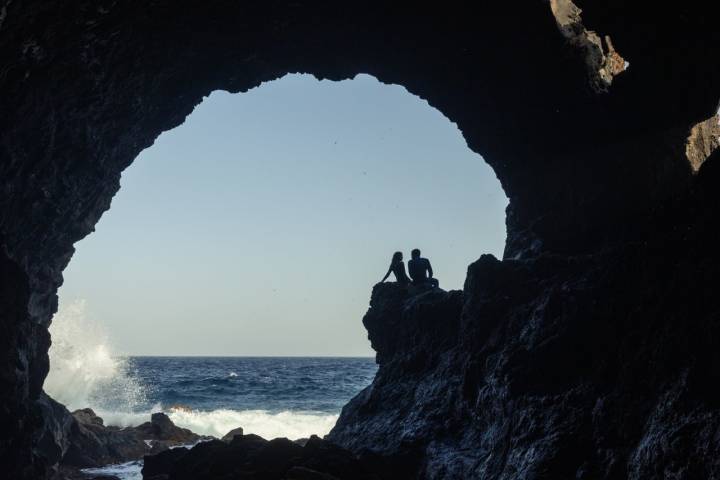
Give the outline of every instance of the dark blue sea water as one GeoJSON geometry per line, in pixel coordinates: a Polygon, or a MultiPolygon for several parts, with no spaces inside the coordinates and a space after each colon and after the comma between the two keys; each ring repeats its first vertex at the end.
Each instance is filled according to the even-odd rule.
{"type": "MultiPolygon", "coordinates": [[[[293,439],[307,437],[313,434],[324,436],[333,427],[344,404],[371,383],[377,368],[373,358],[283,357],[129,357],[121,360],[122,367],[112,381],[100,384],[94,392],[78,401],[94,408],[107,425],[135,425],[149,420],[151,412],[163,411],[178,425],[202,434],[220,437],[234,428],[242,427],[246,433],[254,433],[266,438],[285,437],[293,439]]],[[[142,460],[119,465],[87,470],[91,473],[113,474],[124,480],[140,480],[142,460]]]]}
{"type": "Polygon", "coordinates": [[[311,411],[337,414],[346,402],[372,381],[377,369],[373,358],[287,357],[130,357],[128,369],[145,387],[145,404],[148,409],[159,403],[167,408],[175,406],[204,411],[221,409],[242,410],[263,410],[273,413],[285,411],[311,411]]]}
{"type": "Polygon", "coordinates": [[[122,366],[110,380],[96,384],[91,394],[81,396],[76,401],[60,398],[73,408],[91,407],[110,425],[124,426],[135,425],[149,420],[150,413],[160,411],[167,413],[174,422],[197,433],[219,437],[237,427],[267,438],[281,437],[300,438],[313,434],[324,435],[332,428],[344,404],[371,383],[377,368],[372,358],[284,357],[129,357],[116,362],[122,366]]]}

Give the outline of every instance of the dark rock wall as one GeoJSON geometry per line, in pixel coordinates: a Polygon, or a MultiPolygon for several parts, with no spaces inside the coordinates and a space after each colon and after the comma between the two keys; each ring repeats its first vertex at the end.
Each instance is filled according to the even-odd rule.
{"type": "MultiPolygon", "coordinates": [[[[36,447],[44,435],[41,408],[36,405],[47,370],[48,325],[57,305],[56,291],[76,241],[90,233],[118,189],[120,172],[161,133],[180,124],[205,95],[218,88],[238,93],[293,71],[337,80],[368,72],[385,82],[401,84],[436,107],[460,127],[470,147],[484,156],[496,172],[509,198],[507,259],[531,262],[542,253],[582,258],[651,238],[670,224],[651,221],[666,204],[679,204],[696,181],[685,155],[685,141],[693,125],[710,117],[717,110],[720,74],[718,33],[703,1],[646,7],[619,1],[603,2],[602,7],[579,2],[585,27],[612,36],[614,49],[631,64],[628,70],[615,76],[607,94],[599,94],[589,86],[586,53],[571,47],[560,33],[547,1],[451,3],[429,6],[375,3],[316,2],[154,1],[150,2],[5,0],[0,2],[0,229],[2,272],[0,323],[3,329],[0,353],[2,374],[0,455],[16,478],[43,474],[49,456],[36,447]]],[[[476,342],[455,346],[444,360],[448,374],[458,366],[448,356],[486,347],[476,342]]],[[[691,215],[682,209],[699,208],[689,202],[678,206],[680,219],[691,215]]],[[[478,292],[467,290],[465,312],[478,292]]],[[[501,266],[497,275],[508,275],[515,267],[501,266]]],[[[524,378],[519,366],[509,374],[524,378]]],[[[475,334],[461,326],[461,336],[475,334]]],[[[649,277],[650,291],[657,279],[649,277]]]]}
{"type": "Polygon", "coordinates": [[[0,465],[18,478],[32,478],[51,473],[54,462],[58,461],[63,447],[61,442],[54,446],[57,421],[53,418],[44,418],[46,413],[55,409],[42,392],[42,384],[48,371],[48,359],[47,354],[50,344],[49,334],[46,328],[30,321],[27,311],[29,292],[27,276],[17,264],[0,251],[0,433],[0,465]]]}
{"type": "Polygon", "coordinates": [[[463,295],[453,292],[412,298],[395,285],[377,285],[364,321],[381,367],[373,383],[347,405],[329,439],[359,454],[387,471],[411,471],[421,478],[576,478],[581,479],[720,478],[720,406],[717,386],[720,379],[720,303],[716,291],[720,262],[709,259],[708,250],[720,240],[716,231],[679,221],[678,229],[651,242],[632,243],[586,255],[543,254],[534,259],[500,261],[487,254],[470,266],[463,295]],[[688,245],[704,246],[693,251],[688,245]]]}

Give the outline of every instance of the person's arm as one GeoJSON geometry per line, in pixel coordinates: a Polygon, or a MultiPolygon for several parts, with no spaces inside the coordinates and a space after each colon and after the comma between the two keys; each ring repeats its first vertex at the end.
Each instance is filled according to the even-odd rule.
{"type": "Polygon", "coordinates": [[[380,283],[383,283],[389,276],[392,270],[392,265],[388,270],[384,277],[383,278],[380,283]]]}
{"type": "Polygon", "coordinates": [[[429,278],[433,278],[433,271],[429,259],[427,262],[427,266],[428,270],[429,278]]]}

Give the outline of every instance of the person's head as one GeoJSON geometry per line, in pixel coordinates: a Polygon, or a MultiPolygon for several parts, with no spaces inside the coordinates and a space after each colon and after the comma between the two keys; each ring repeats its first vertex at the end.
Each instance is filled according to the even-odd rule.
{"type": "Polygon", "coordinates": [[[413,259],[415,259],[420,258],[421,252],[420,250],[416,248],[411,251],[411,255],[413,259]]]}
{"type": "Polygon", "coordinates": [[[393,254],[392,261],[390,261],[394,264],[402,261],[403,259],[403,257],[402,252],[398,251],[393,254]]]}

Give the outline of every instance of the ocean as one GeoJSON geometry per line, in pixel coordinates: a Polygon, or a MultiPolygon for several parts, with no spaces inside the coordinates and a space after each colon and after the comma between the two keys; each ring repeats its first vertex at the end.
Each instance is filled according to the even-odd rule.
{"type": "Polygon", "coordinates": [[[132,410],[127,408],[127,399],[120,395],[111,395],[94,400],[99,413],[108,424],[129,425],[148,420],[150,412],[165,411],[175,423],[197,433],[221,437],[230,430],[240,426],[248,433],[254,433],[267,438],[286,437],[293,439],[327,434],[334,424],[343,405],[372,381],[376,368],[373,358],[315,357],[128,357],[125,374],[137,381],[143,392],[135,400],[132,410]]]}
{"type": "MultiPolygon", "coordinates": [[[[101,326],[86,321],[82,303],[66,308],[57,315],[51,328],[50,371],[44,385],[46,392],[72,410],[90,407],[110,426],[135,426],[150,420],[151,413],[165,411],[175,424],[199,434],[221,437],[234,428],[242,427],[245,433],[253,433],[266,438],[286,437],[292,439],[306,438],[313,434],[323,436],[332,429],[344,404],[373,380],[377,367],[372,357],[269,357],[125,356],[117,354],[101,326]]],[[[97,473],[113,474],[125,480],[140,479],[141,462],[91,470],[97,473]]]]}
{"type": "MultiPolygon", "coordinates": [[[[117,360],[123,363],[124,372],[120,382],[110,381],[86,402],[105,420],[106,425],[133,426],[149,420],[151,412],[164,411],[176,425],[190,429],[196,433],[220,437],[236,427],[242,427],[245,433],[254,433],[266,438],[285,437],[294,439],[327,434],[334,425],[344,404],[372,381],[377,369],[373,358],[315,357],[127,357],[117,360]]],[[[141,462],[130,463],[98,469],[89,469],[88,473],[113,474],[125,480],[140,479],[141,462]]]]}

